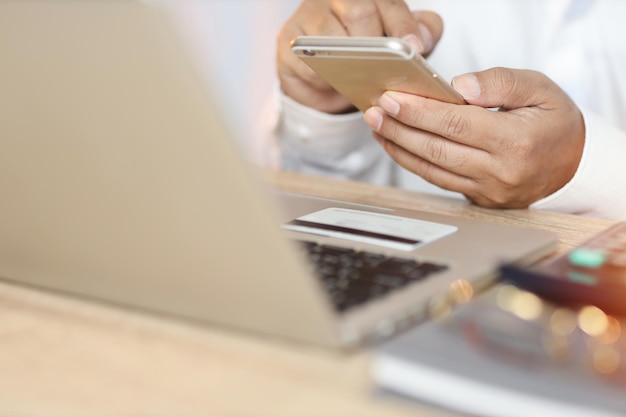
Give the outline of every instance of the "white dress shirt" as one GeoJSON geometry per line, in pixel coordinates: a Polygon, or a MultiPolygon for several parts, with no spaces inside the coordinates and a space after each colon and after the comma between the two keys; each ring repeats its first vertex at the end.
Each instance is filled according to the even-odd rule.
{"type": "MultiPolygon", "coordinates": [[[[622,220],[626,220],[626,126],[626,27],[623,22],[626,12],[625,0],[416,0],[407,2],[414,9],[427,9],[436,11],[443,17],[445,25],[443,37],[429,58],[431,64],[446,80],[463,73],[479,71],[497,66],[538,70],[546,74],[567,92],[582,110],[586,128],[586,138],[582,160],[576,173],[569,183],[553,194],[533,204],[534,208],[622,220]]],[[[285,169],[354,179],[463,198],[460,194],[442,190],[394,163],[373,138],[360,113],[341,115],[329,115],[304,107],[278,92],[274,117],[264,119],[267,123],[257,140],[256,157],[261,163],[278,165],[285,169]]]]}

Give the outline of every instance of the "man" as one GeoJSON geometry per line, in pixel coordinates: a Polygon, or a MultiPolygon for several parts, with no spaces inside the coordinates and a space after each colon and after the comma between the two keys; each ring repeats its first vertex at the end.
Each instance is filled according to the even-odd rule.
{"type": "Polygon", "coordinates": [[[394,0],[305,0],[282,28],[278,40],[278,73],[280,81],[279,116],[264,146],[268,154],[280,149],[279,164],[285,169],[357,179],[467,198],[481,206],[509,208],[529,207],[626,220],[626,171],[621,160],[626,154],[626,40],[619,17],[626,15],[626,3],[618,0],[431,0],[403,2],[394,0]],[[289,51],[289,41],[299,35],[393,36],[403,38],[428,57],[432,66],[464,96],[469,105],[456,105],[388,91],[364,114],[350,112],[351,106],[289,51]]]}

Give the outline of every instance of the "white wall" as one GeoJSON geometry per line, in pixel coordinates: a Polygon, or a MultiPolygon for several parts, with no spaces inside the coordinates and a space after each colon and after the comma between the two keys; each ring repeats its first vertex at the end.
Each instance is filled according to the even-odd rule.
{"type": "Polygon", "coordinates": [[[245,141],[254,133],[254,126],[262,109],[270,98],[276,84],[275,67],[275,49],[277,33],[284,22],[299,4],[300,0],[173,0],[168,3],[185,36],[191,45],[201,67],[209,82],[217,87],[223,98],[224,107],[240,137],[245,141]]]}

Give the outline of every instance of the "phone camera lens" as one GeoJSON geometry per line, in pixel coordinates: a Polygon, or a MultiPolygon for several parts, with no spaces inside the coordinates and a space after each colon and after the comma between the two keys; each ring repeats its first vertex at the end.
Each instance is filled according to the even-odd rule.
{"type": "Polygon", "coordinates": [[[315,56],[315,51],[311,50],[305,50],[307,49],[303,50],[303,54],[307,56],[315,56]]]}

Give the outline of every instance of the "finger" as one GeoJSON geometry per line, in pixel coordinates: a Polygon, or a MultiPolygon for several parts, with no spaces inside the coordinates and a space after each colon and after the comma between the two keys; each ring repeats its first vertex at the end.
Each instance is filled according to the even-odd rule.
{"type": "Polygon", "coordinates": [[[277,73],[283,93],[300,103],[305,103],[309,106],[326,113],[342,113],[352,108],[352,104],[344,97],[336,92],[336,90],[307,65],[301,61],[288,50],[286,56],[279,55],[277,69],[277,73]]]}
{"type": "Polygon", "coordinates": [[[419,53],[426,54],[430,52],[441,35],[441,20],[435,13],[427,12],[418,15],[411,12],[405,2],[394,0],[336,0],[331,2],[331,8],[338,21],[342,23],[349,35],[354,36],[390,36],[404,39],[419,53]]]}
{"type": "Polygon", "coordinates": [[[456,77],[452,80],[452,85],[465,99],[468,103],[488,108],[515,109],[528,106],[539,106],[550,101],[549,98],[554,95],[555,84],[550,82],[546,76],[539,72],[528,70],[520,70],[497,67],[480,72],[464,74],[456,77]]]}
{"type": "Polygon", "coordinates": [[[373,134],[376,140],[380,143],[391,158],[404,168],[414,173],[429,182],[441,188],[448,190],[465,194],[475,194],[476,182],[471,178],[447,170],[420,157],[391,141],[387,140],[375,131],[373,134]]]}
{"type": "MultiPolygon", "coordinates": [[[[484,193],[485,188],[489,187],[489,182],[482,179],[467,177],[448,171],[417,156],[411,152],[384,138],[378,134],[374,133],[376,139],[390,156],[395,161],[401,166],[421,177],[425,180],[443,189],[463,194],[466,198],[479,206],[497,208],[524,208],[528,207],[528,201],[511,199],[502,204],[501,200],[491,198],[484,193]]],[[[520,194],[513,191],[513,197],[520,194]]]]}
{"type": "Polygon", "coordinates": [[[416,21],[413,14],[404,1],[388,0],[377,0],[377,5],[381,18],[385,35],[401,38],[409,34],[416,34],[416,21]]]}
{"type": "Polygon", "coordinates": [[[289,50],[281,50],[277,51],[277,69],[278,75],[280,79],[287,79],[291,80],[298,79],[306,85],[319,90],[332,90],[332,87],[316,72],[310,67],[303,62],[289,50]]]}
{"type": "Polygon", "coordinates": [[[318,0],[311,0],[307,1],[303,1],[294,14],[292,19],[293,24],[298,27],[298,35],[327,36],[346,36],[350,35],[346,29],[344,24],[335,13],[333,9],[333,4],[338,0],[333,0],[330,2],[321,2],[318,0]]]}
{"type": "Polygon", "coordinates": [[[276,54],[278,75],[281,80],[298,80],[297,85],[305,85],[323,91],[332,89],[329,84],[325,81],[313,70],[295,55],[291,49],[291,43],[297,37],[303,35],[325,35],[346,36],[346,31],[332,14],[327,6],[318,5],[313,1],[305,1],[279,31],[277,39],[277,50],[276,54]]]}
{"type": "MultiPolygon", "coordinates": [[[[277,74],[280,81],[281,88],[284,93],[298,102],[312,106],[321,111],[335,113],[340,109],[347,109],[352,107],[348,100],[341,96],[320,76],[294,54],[291,49],[291,41],[298,36],[310,33],[311,29],[308,25],[300,26],[298,23],[301,18],[298,13],[283,26],[278,35],[277,41],[276,62],[277,74]]],[[[333,25],[345,34],[342,26],[333,19],[337,24],[333,25]]]]}
{"type": "Polygon", "coordinates": [[[386,115],[382,109],[374,107],[367,110],[364,116],[365,120],[372,129],[391,142],[419,158],[445,170],[462,176],[474,178],[484,176],[485,169],[490,167],[493,163],[489,154],[483,150],[474,148],[449,140],[437,135],[410,127],[386,115]]]}
{"type": "Polygon", "coordinates": [[[507,114],[499,114],[500,120],[496,120],[492,111],[476,106],[451,104],[410,94],[392,91],[387,91],[379,99],[379,105],[387,114],[403,124],[413,128],[428,132],[451,140],[460,144],[483,150],[491,153],[497,149],[495,144],[485,140],[501,132],[497,131],[502,129],[502,118],[506,118],[507,114]]]}
{"type": "Polygon", "coordinates": [[[417,22],[407,5],[404,1],[390,0],[336,0],[331,2],[331,8],[336,17],[343,25],[346,29],[349,35],[356,36],[389,36],[401,38],[407,35],[412,34],[419,37],[419,32],[417,28],[417,22]]]}
{"type": "MultiPolygon", "coordinates": [[[[335,0],[330,3],[330,7],[332,12],[336,18],[343,26],[348,34],[352,36],[382,36],[386,35],[383,25],[381,13],[387,13],[386,9],[380,10],[375,0],[335,0]]],[[[403,5],[405,9],[407,5],[403,5]]]]}

